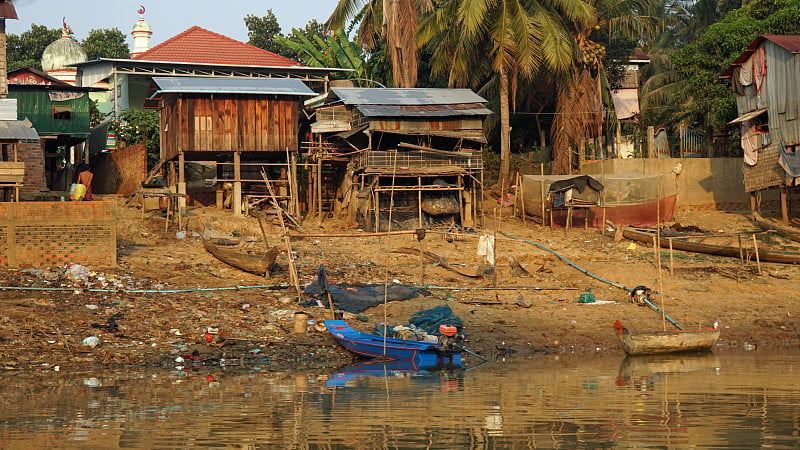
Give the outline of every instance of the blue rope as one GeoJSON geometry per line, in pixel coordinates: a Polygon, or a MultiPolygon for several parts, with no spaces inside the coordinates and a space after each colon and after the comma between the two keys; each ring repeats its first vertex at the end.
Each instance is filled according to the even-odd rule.
{"type": "MultiPolygon", "coordinates": [[[[624,290],[631,293],[633,289],[617,283],[606,280],[597,276],[578,266],[555,251],[537,243],[513,236],[503,231],[499,231],[504,235],[512,239],[524,242],[535,246],[541,249],[551,253],[567,264],[587,275],[599,281],[624,290]]],[[[684,330],[681,326],[659,308],[652,304],[652,303],[645,299],[647,305],[654,310],[664,315],[665,318],[679,330],[684,330]]]]}

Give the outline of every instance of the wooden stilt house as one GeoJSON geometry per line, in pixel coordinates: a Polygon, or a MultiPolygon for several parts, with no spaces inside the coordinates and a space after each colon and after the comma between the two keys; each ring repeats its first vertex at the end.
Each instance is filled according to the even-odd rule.
{"type": "Polygon", "coordinates": [[[762,35],[755,39],[720,77],[729,80],[736,95],[737,108],[739,116],[729,123],[741,127],[741,141],[744,154],[744,182],[746,191],[751,193],[751,207],[756,211],[761,191],[780,189],[780,210],[784,223],[789,221],[790,209],[787,201],[791,193],[797,193],[797,187],[800,181],[800,35],[762,35]]]}
{"type": "Polygon", "coordinates": [[[264,168],[271,180],[276,181],[278,191],[290,212],[297,213],[296,158],[299,148],[299,113],[302,99],[317,95],[301,81],[293,78],[240,78],[154,77],[156,91],[151,98],[159,99],[162,161],[178,161],[178,194],[186,193],[184,167],[185,161],[214,161],[217,165],[218,206],[221,206],[224,186],[229,183],[232,187],[233,203],[232,208],[235,214],[241,214],[250,199],[268,196],[260,171],[264,168]]]}
{"type": "Polygon", "coordinates": [[[483,132],[483,120],[492,112],[484,106],[485,100],[468,89],[442,89],[412,88],[402,89],[333,87],[323,103],[313,109],[310,139],[304,146],[314,167],[310,179],[311,205],[321,217],[344,212],[367,229],[378,230],[425,227],[437,223],[473,226],[481,196],[483,165],[482,147],[486,142],[483,132]]]}

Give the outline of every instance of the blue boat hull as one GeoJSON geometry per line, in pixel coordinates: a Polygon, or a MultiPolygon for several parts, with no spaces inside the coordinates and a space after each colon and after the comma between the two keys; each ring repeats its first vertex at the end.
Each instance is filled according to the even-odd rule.
{"type": "Polygon", "coordinates": [[[353,329],[344,320],[325,320],[326,327],[333,337],[347,350],[360,356],[384,360],[409,361],[418,367],[426,367],[446,365],[461,365],[461,355],[459,351],[444,350],[437,344],[425,342],[392,338],[360,332],[353,329]]]}

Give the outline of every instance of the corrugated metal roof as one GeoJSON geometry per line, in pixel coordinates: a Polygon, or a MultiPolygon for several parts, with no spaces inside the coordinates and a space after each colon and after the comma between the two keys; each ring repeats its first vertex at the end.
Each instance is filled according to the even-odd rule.
{"type": "Polygon", "coordinates": [[[756,38],[730,66],[721,74],[719,78],[730,78],[735,67],[740,66],[747,61],[758,48],[762,45],[764,41],[768,40],[783,48],[791,53],[800,53],[800,35],[761,35],[756,38]]]}
{"type": "Polygon", "coordinates": [[[223,78],[201,77],[154,77],[153,81],[158,85],[158,90],[151,98],[161,93],[172,93],[247,94],[311,96],[318,95],[298,79],[290,78],[223,78]]]}
{"type": "Polygon", "coordinates": [[[27,120],[17,121],[19,120],[0,120],[0,139],[5,140],[38,140],[39,136],[36,130],[31,127],[31,122],[27,120]]]}
{"type": "Polygon", "coordinates": [[[439,105],[428,104],[424,105],[357,105],[356,108],[366,117],[428,117],[475,116],[482,116],[492,114],[491,110],[487,109],[480,104],[471,104],[439,105]]]}
{"type": "Polygon", "coordinates": [[[472,103],[483,103],[487,101],[469,89],[423,88],[349,88],[337,87],[330,90],[347,105],[442,105],[472,103]]]}

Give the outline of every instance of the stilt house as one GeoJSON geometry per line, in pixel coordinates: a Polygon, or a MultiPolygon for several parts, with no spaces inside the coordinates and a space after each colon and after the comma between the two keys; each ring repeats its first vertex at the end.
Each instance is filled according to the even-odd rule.
{"type": "Polygon", "coordinates": [[[178,160],[178,183],[185,185],[185,161],[217,161],[218,200],[222,197],[223,183],[231,183],[233,191],[233,211],[242,212],[242,197],[268,196],[261,173],[262,168],[271,179],[289,180],[279,189],[291,212],[296,212],[295,189],[296,156],[299,149],[299,112],[302,99],[317,95],[300,80],[291,78],[219,78],[193,77],[154,77],[157,92],[152,96],[158,99],[160,114],[161,146],[161,161],[178,160]],[[286,161],[290,161],[288,174],[286,161]]]}
{"type": "Polygon", "coordinates": [[[425,227],[437,222],[473,226],[477,209],[476,202],[481,196],[483,162],[482,147],[486,142],[483,131],[483,120],[492,112],[484,106],[485,100],[468,89],[409,88],[405,89],[333,87],[322,105],[314,109],[310,140],[306,145],[310,161],[314,162],[311,186],[311,205],[321,217],[341,212],[345,212],[367,229],[380,230],[425,227]]]}
{"type": "Polygon", "coordinates": [[[789,220],[788,198],[790,191],[796,191],[800,175],[800,35],[762,35],[755,39],[720,77],[729,80],[736,95],[737,108],[739,116],[730,123],[741,127],[741,141],[744,154],[744,178],[745,190],[751,193],[751,206],[755,211],[761,191],[775,189],[780,189],[780,207],[784,222],[789,220]]]}

